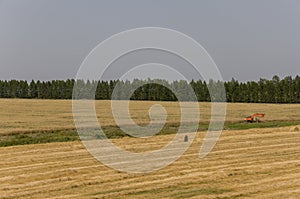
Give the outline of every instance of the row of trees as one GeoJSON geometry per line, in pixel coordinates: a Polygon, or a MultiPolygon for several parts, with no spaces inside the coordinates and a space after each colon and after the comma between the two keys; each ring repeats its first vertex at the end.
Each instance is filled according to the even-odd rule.
{"type": "Polygon", "coordinates": [[[208,101],[222,99],[222,95],[229,102],[242,102],[265,103],[300,103],[300,76],[293,78],[290,75],[281,80],[278,76],[274,76],[272,80],[260,79],[257,83],[256,81],[240,82],[234,79],[226,82],[216,82],[212,81],[206,82],[201,80],[188,82],[182,80],[170,82],[163,80],[144,80],[122,81],[117,80],[103,81],[88,81],[68,79],[69,80],[37,81],[33,81],[29,82],[21,80],[0,81],[0,98],[26,98],[49,99],[72,99],[74,85],[77,98],[90,98],[95,93],[95,99],[103,100],[106,99],[127,99],[138,100],[173,101],[179,100],[188,101],[192,99],[196,95],[197,101],[208,101]],[[224,85],[226,93],[222,93],[222,85],[224,85]],[[210,93],[213,89],[215,91],[210,93]]]}

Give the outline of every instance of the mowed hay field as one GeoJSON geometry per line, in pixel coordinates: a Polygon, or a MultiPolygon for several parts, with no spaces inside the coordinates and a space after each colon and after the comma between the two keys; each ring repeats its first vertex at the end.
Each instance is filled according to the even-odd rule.
{"type": "MultiPolygon", "coordinates": [[[[275,129],[254,129],[239,131],[224,131],[219,141],[211,153],[203,159],[198,158],[199,150],[205,133],[199,133],[189,149],[185,152],[183,156],[169,166],[150,174],[131,174],[119,172],[109,168],[97,161],[88,153],[80,142],[54,143],[5,147],[0,148],[0,198],[7,198],[250,198],[299,198],[300,192],[300,133],[294,126],[275,129]]],[[[164,145],[171,139],[172,135],[162,135],[143,140],[131,138],[125,138],[113,140],[119,146],[135,152],[150,150],[164,145]]]]}
{"type": "MultiPolygon", "coordinates": [[[[0,198],[250,198],[299,198],[300,192],[300,125],[291,127],[251,129],[247,130],[225,130],[211,153],[203,159],[199,159],[199,151],[206,132],[199,132],[188,150],[176,161],[163,169],[147,174],[130,174],[117,171],[107,167],[100,162],[94,159],[79,141],[0,147],[0,198]]],[[[5,135],[57,129],[75,129],[72,117],[72,102],[67,100],[35,100],[1,99],[0,120],[0,134],[5,135]]],[[[283,105],[263,104],[238,104],[227,104],[228,111],[226,120],[232,122],[241,122],[244,116],[257,112],[267,113],[263,121],[300,121],[300,104],[283,105]]],[[[126,137],[112,140],[116,145],[133,152],[149,151],[158,149],[166,145],[175,135],[160,135],[145,139],[126,137]]],[[[148,111],[153,104],[159,103],[165,107],[169,115],[168,122],[178,122],[180,116],[177,102],[149,102],[133,101],[131,105],[131,113],[134,120],[141,124],[149,122],[148,111]]],[[[99,120],[102,125],[115,125],[110,110],[110,101],[95,101],[99,120]]],[[[209,121],[210,103],[200,103],[201,117],[204,122],[209,121]]]]}
{"type": "MultiPolygon", "coordinates": [[[[0,134],[10,134],[54,130],[75,129],[72,112],[72,100],[37,100],[15,99],[0,99],[0,134]]],[[[300,104],[255,104],[233,103],[228,103],[226,121],[231,122],[242,122],[244,117],[253,113],[265,113],[266,117],[262,120],[267,121],[300,121],[300,104]]],[[[161,104],[166,110],[168,115],[167,122],[174,123],[180,121],[180,113],[179,104],[176,102],[162,102],[140,101],[130,101],[130,112],[133,119],[136,123],[143,124],[147,124],[149,121],[148,112],[152,105],[157,104],[161,104]]],[[[95,103],[98,119],[102,126],[115,125],[111,109],[111,101],[96,101],[95,103]]],[[[211,103],[199,103],[200,111],[200,117],[202,122],[209,122],[211,107],[211,103]]],[[[185,104],[188,106],[189,102],[185,104]]]]}

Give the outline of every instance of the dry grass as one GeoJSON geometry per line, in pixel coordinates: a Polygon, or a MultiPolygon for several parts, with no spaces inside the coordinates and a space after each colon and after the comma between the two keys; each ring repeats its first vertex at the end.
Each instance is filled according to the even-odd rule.
{"type": "MultiPolygon", "coordinates": [[[[200,160],[197,156],[205,133],[199,133],[191,146],[180,159],[169,166],[151,174],[130,174],[118,172],[105,166],[96,160],[88,153],[80,142],[53,143],[6,147],[0,148],[0,198],[159,198],[297,198],[300,194],[300,144],[300,126],[271,129],[257,129],[230,131],[224,131],[219,141],[212,152],[204,159],[200,160]]],[[[45,130],[66,129],[74,129],[71,100],[40,100],[0,99],[0,134],[6,134],[45,130]]],[[[267,104],[227,104],[227,121],[237,122],[242,120],[245,115],[257,112],[266,113],[265,121],[288,121],[295,120],[300,121],[300,104],[281,105],[267,104]]],[[[165,107],[168,113],[168,122],[178,122],[180,118],[178,104],[174,102],[146,102],[136,101],[131,103],[131,113],[134,120],[141,124],[149,122],[148,111],[152,105],[158,103],[165,107]]],[[[171,140],[174,135],[164,135],[143,139],[132,138],[126,137],[112,141],[126,150],[137,152],[148,151],[158,149],[171,140]]],[[[110,108],[110,101],[96,101],[96,107],[99,121],[104,125],[115,125],[110,108]]],[[[202,121],[207,122],[210,117],[210,103],[200,103],[202,121]]]]}
{"type": "MultiPolygon", "coordinates": [[[[255,129],[240,131],[224,131],[219,141],[212,152],[205,158],[201,160],[197,157],[203,138],[203,133],[199,134],[187,152],[178,160],[169,166],[151,174],[130,174],[118,172],[103,165],[92,157],[84,148],[80,142],[56,143],[8,147],[0,148],[0,197],[5,198],[140,198],[266,198],[297,198],[300,194],[300,133],[296,131],[290,131],[290,127],[274,129],[255,129]]],[[[114,140],[116,144],[129,150],[137,152],[151,150],[165,145],[173,135],[164,135],[142,140],[131,138],[125,138],[114,140]]]]}
{"type": "MultiPolygon", "coordinates": [[[[15,99],[0,99],[0,134],[6,134],[28,132],[35,131],[69,129],[75,129],[72,114],[72,102],[69,100],[37,100],[15,99]]],[[[242,121],[244,116],[258,112],[266,113],[265,121],[277,120],[284,121],[296,120],[300,121],[300,104],[250,104],[237,103],[233,104],[229,103],[227,106],[227,116],[226,120],[235,122],[242,121]]],[[[130,110],[133,120],[140,124],[149,123],[148,111],[151,106],[158,103],[165,107],[168,114],[168,122],[178,122],[180,119],[180,111],[178,103],[174,102],[155,102],[133,101],[130,105],[130,110]]],[[[110,101],[96,101],[96,109],[100,123],[104,126],[111,125],[115,125],[112,115],[110,105],[111,105],[110,101]]],[[[201,121],[208,122],[210,117],[210,103],[200,103],[201,121]]]]}

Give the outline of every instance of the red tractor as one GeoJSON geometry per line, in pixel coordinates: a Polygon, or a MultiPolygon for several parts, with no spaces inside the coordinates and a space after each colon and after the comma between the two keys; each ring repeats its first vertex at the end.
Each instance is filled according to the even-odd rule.
{"type": "Polygon", "coordinates": [[[258,122],[256,123],[260,122],[260,119],[258,118],[262,118],[266,115],[264,114],[257,113],[253,114],[244,118],[244,121],[252,123],[253,122],[258,122]]]}

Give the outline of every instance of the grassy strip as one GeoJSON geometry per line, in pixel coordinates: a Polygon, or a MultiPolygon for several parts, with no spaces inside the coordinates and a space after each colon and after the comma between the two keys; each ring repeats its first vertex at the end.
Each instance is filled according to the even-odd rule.
{"type": "Polygon", "coordinates": [[[45,131],[41,132],[27,133],[10,135],[0,136],[0,147],[11,146],[17,145],[36,144],[40,143],[61,142],[65,142],[79,140],[79,137],[76,131],[45,131]]]}
{"type": "Polygon", "coordinates": [[[224,130],[245,130],[255,128],[275,128],[291,126],[299,125],[300,123],[300,121],[266,121],[268,122],[252,123],[247,123],[243,122],[237,123],[229,122],[225,123],[224,128],[224,130]]]}
{"type": "MultiPolygon", "coordinates": [[[[57,142],[64,142],[80,140],[76,130],[57,130],[53,131],[44,131],[18,134],[8,135],[4,135],[0,136],[0,147],[19,145],[32,144],[44,143],[57,142]]],[[[300,121],[269,121],[271,122],[251,123],[247,123],[241,122],[243,123],[226,122],[224,126],[224,130],[244,130],[254,128],[275,128],[289,126],[299,125],[300,121]]],[[[115,126],[107,126],[102,128],[103,130],[107,137],[107,138],[112,139],[121,138],[127,136],[119,127],[115,126]]],[[[171,124],[166,124],[163,129],[157,135],[164,135],[177,133],[180,123],[173,123],[171,124]]],[[[190,129],[194,129],[198,124],[184,124],[184,131],[188,132],[190,129]]],[[[204,131],[208,129],[208,124],[199,124],[198,129],[200,131],[204,131]]],[[[98,139],[103,139],[103,136],[99,136],[98,139]]]]}

